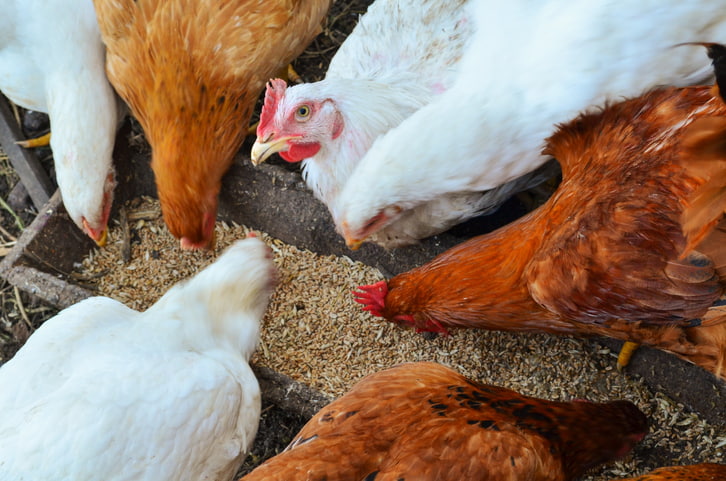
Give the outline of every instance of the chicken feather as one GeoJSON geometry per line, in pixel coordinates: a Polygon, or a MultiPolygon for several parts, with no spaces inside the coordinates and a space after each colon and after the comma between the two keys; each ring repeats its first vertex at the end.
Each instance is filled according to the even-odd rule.
{"type": "Polygon", "coordinates": [[[726,37],[726,16],[721,2],[714,0],[683,2],[600,0],[575,4],[562,0],[537,1],[517,0],[494,6],[489,2],[479,2],[473,16],[478,27],[463,57],[457,76],[450,88],[371,147],[339,195],[338,217],[348,244],[354,246],[416,206],[441,196],[491,189],[535,169],[550,158],[541,154],[543,139],[552,134],[558,122],[564,122],[590,106],[639,94],[645,89],[661,85],[687,85],[705,79],[711,73],[706,60],[695,53],[694,47],[672,47],[678,43],[726,37]]]}
{"type": "Polygon", "coordinates": [[[722,465],[713,463],[704,463],[691,465],[663,467],[654,470],[647,474],[641,476],[618,480],[621,481],[718,481],[726,479],[726,465],[722,465]]]}
{"type": "Polygon", "coordinates": [[[259,339],[259,324],[274,285],[274,268],[269,250],[259,239],[247,239],[234,244],[213,264],[173,288],[145,312],[137,312],[106,296],[89,298],[65,310],[43,324],[14,357],[0,368],[0,480],[45,479],[88,481],[99,479],[100,472],[108,480],[165,481],[199,480],[224,481],[231,479],[255,437],[260,415],[260,393],[258,383],[248,363],[259,339]]]}
{"type": "Polygon", "coordinates": [[[320,24],[331,0],[236,0],[222,3],[192,0],[94,0],[103,40],[107,47],[107,70],[109,79],[141,124],[152,148],[152,165],[165,221],[170,231],[185,248],[205,248],[212,244],[221,179],[229,167],[244,138],[255,103],[266,81],[300,53],[320,30],[320,24]]]}
{"type": "MultiPolygon", "coordinates": [[[[551,198],[540,208],[521,219],[494,232],[456,246],[425,265],[392,278],[386,285],[370,286],[358,297],[372,313],[423,330],[440,331],[452,326],[522,331],[537,330],[566,335],[602,335],[649,345],[674,353],[726,379],[726,314],[719,302],[726,280],[716,266],[724,266],[726,231],[714,225],[723,213],[722,206],[705,216],[689,214],[685,221],[699,219],[691,230],[704,239],[690,246],[683,215],[701,204],[695,203],[704,188],[718,187],[718,205],[723,206],[726,193],[722,168],[726,150],[712,149],[721,157],[707,164],[701,157],[702,121],[717,119],[720,126],[726,115],[726,104],[710,87],[656,89],[633,99],[605,106],[601,111],[587,113],[562,126],[547,141],[546,154],[554,156],[562,164],[563,181],[551,198]],[[721,183],[711,187],[715,178],[721,183]]],[[[719,142],[726,137],[726,129],[706,136],[719,142]]]]}
{"type": "MultiPolygon", "coordinates": [[[[323,81],[288,87],[278,79],[269,84],[251,156],[254,163],[259,163],[277,151],[288,162],[302,162],[303,177],[318,199],[326,204],[340,233],[338,198],[341,191],[368,149],[413,114],[450,88],[457,72],[462,54],[476,28],[470,11],[478,0],[437,1],[375,0],[333,58],[323,81]],[[311,110],[304,118],[296,114],[299,108],[311,110]]],[[[386,248],[401,247],[438,233],[475,215],[491,212],[513,194],[538,184],[556,174],[557,166],[553,164],[488,192],[455,193],[433,200],[403,214],[394,222],[368,239],[386,248]]],[[[388,175],[384,169],[379,175],[388,175]]]]}
{"type": "Polygon", "coordinates": [[[120,106],[104,71],[104,49],[91,0],[4,0],[0,6],[6,21],[0,36],[0,90],[16,104],[32,110],[48,113],[53,133],[50,142],[53,153],[56,178],[65,207],[74,223],[99,244],[104,244],[115,184],[115,173],[112,163],[112,154],[117,129],[125,112],[120,106]]]}
{"type": "Polygon", "coordinates": [[[573,479],[588,469],[625,455],[647,432],[646,417],[631,403],[623,400],[608,403],[570,402],[552,402],[525,396],[504,388],[474,382],[439,364],[428,362],[402,364],[367,376],[342,397],[326,406],[307,423],[283,452],[267,461],[241,480],[247,481],[262,480],[296,480],[325,479],[329,481],[363,479],[371,481],[484,479],[493,481],[519,479],[550,481],[573,479]]]}

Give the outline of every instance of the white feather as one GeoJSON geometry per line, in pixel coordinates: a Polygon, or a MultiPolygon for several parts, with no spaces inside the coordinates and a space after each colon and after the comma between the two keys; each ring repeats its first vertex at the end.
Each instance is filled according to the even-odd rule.
{"type": "MultiPolygon", "coordinates": [[[[446,91],[454,82],[460,60],[474,30],[470,6],[475,0],[442,1],[378,0],[373,3],[335,55],[323,81],[288,88],[275,113],[275,123],[284,123],[297,106],[306,102],[331,100],[344,121],[344,131],[335,140],[325,136],[324,123],[317,127],[312,120],[302,128],[307,140],[314,139],[320,142],[321,151],[302,162],[304,178],[317,197],[327,205],[334,219],[338,223],[338,195],[359,161],[377,138],[383,135],[446,91]]],[[[450,220],[483,208],[481,193],[451,196],[434,205],[427,205],[401,218],[371,239],[386,247],[395,247],[409,244],[443,230],[456,222],[450,220]]],[[[368,186],[378,195],[375,181],[368,186]]],[[[387,175],[385,168],[379,175],[387,175]]]]}
{"type": "Polygon", "coordinates": [[[82,229],[82,217],[95,229],[105,227],[103,222],[104,192],[111,202],[114,184],[113,179],[112,152],[116,131],[123,109],[119,109],[116,96],[105,75],[105,49],[100,36],[92,0],[0,0],[0,10],[3,14],[4,24],[0,34],[0,90],[14,102],[26,108],[49,114],[52,133],[51,141],[57,180],[65,206],[74,222],[82,229]]]}
{"type": "Polygon", "coordinates": [[[563,0],[512,0],[505,2],[482,0],[477,3],[476,20],[477,30],[462,60],[459,73],[453,86],[390,132],[376,141],[351,175],[338,200],[338,221],[347,223],[351,232],[363,232],[367,223],[381,212],[406,211],[441,197],[491,189],[534,170],[547,159],[539,154],[545,138],[552,133],[557,123],[564,122],[591,106],[633,95],[655,86],[689,84],[710,73],[708,57],[697,47],[673,47],[677,43],[692,41],[717,41],[726,37],[726,12],[722,1],[704,0],[685,2],[602,0],[574,3],[563,0]]]}
{"type": "Polygon", "coordinates": [[[214,480],[225,481],[231,479],[255,437],[260,415],[260,395],[258,383],[248,364],[259,338],[259,323],[273,286],[274,270],[267,247],[257,238],[234,243],[218,260],[193,278],[172,288],[163,298],[142,314],[106,297],[89,298],[65,310],[42,325],[13,359],[0,368],[0,481],[44,479],[86,481],[98,479],[148,481],[214,480]]]}

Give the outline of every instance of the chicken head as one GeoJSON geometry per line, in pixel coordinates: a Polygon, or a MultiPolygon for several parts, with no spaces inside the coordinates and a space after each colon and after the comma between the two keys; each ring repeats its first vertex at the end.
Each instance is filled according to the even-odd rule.
{"type": "Polygon", "coordinates": [[[325,143],[339,137],[343,130],[344,124],[343,118],[332,99],[305,97],[306,86],[302,85],[289,89],[283,79],[272,79],[267,85],[266,95],[257,130],[257,138],[251,150],[251,160],[256,166],[277,152],[286,162],[300,162],[317,154],[325,143]]]}

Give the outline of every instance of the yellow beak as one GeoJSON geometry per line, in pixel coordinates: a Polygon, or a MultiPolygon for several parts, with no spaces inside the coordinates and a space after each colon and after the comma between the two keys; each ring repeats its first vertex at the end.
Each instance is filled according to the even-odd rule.
{"type": "Polygon", "coordinates": [[[252,147],[250,156],[252,164],[256,166],[260,164],[273,154],[278,152],[287,150],[288,146],[287,144],[288,140],[298,138],[301,136],[285,136],[266,142],[261,142],[258,138],[252,147]]]}
{"type": "Polygon", "coordinates": [[[108,236],[108,229],[106,228],[105,227],[101,234],[97,240],[95,240],[96,244],[100,247],[104,247],[106,245],[108,236]]]}
{"type": "Polygon", "coordinates": [[[341,227],[342,233],[346,243],[347,247],[354,251],[360,248],[361,244],[363,243],[365,239],[358,239],[353,237],[350,232],[347,222],[343,221],[341,227]]]}

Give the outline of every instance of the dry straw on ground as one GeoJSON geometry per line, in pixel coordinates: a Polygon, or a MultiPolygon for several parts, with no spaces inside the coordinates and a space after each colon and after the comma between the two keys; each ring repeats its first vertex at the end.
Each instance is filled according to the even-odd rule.
{"type": "MultiPolygon", "coordinates": [[[[263,234],[262,239],[273,249],[280,274],[280,282],[265,317],[261,342],[254,362],[267,366],[332,396],[339,396],[365,375],[400,362],[426,360],[441,362],[475,379],[508,387],[529,395],[558,400],[585,398],[596,401],[624,398],[635,402],[652,420],[651,433],[629,458],[605,468],[585,479],[602,480],[643,472],[663,463],[725,462],[726,427],[711,425],[660,393],[651,392],[640,382],[614,370],[615,354],[590,341],[539,334],[514,334],[470,330],[455,331],[451,337],[428,340],[418,334],[372,317],[353,302],[350,292],[359,285],[371,283],[383,278],[377,270],[344,257],[322,256],[286,244],[263,234]]],[[[163,225],[157,203],[147,200],[140,204],[138,200],[127,209],[132,242],[130,262],[125,263],[121,257],[120,227],[112,230],[109,246],[85,259],[82,277],[93,278],[99,293],[116,298],[139,310],[148,307],[174,283],[193,274],[216,257],[226,245],[246,235],[248,228],[217,224],[218,245],[214,253],[180,251],[177,243],[163,225]]]]}

